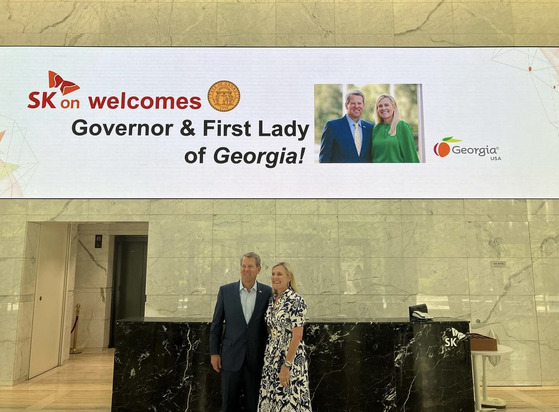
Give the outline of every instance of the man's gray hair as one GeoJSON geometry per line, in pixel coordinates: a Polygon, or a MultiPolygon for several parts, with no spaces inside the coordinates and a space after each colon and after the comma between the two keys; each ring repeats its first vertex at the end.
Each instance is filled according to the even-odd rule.
{"type": "Polygon", "coordinates": [[[255,258],[256,263],[256,267],[261,267],[261,259],[259,255],[257,253],[253,252],[248,252],[243,255],[240,260],[241,266],[243,258],[255,258]]]}

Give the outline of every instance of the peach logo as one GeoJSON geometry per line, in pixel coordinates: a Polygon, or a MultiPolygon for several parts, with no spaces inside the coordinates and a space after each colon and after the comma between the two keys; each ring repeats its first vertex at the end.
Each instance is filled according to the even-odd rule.
{"type": "Polygon", "coordinates": [[[63,95],[69,94],[81,88],[78,85],[70,81],[65,80],[59,75],[53,71],[49,71],[49,88],[59,88],[63,95]]]}
{"type": "Polygon", "coordinates": [[[451,149],[450,145],[447,143],[456,143],[461,141],[460,139],[456,139],[452,137],[454,136],[450,136],[442,139],[442,141],[436,144],[435,144],[434,148],[433,148],[436,155],[440,157],[444,157],[448,155],[450,153],[451,149]]]}

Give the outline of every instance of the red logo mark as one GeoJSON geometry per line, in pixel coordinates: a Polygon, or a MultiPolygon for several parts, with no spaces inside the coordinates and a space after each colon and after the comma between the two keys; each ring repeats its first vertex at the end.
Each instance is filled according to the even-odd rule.
{"type": "Polygon", "coordinates": [[[52,88],[56,87],[59,88],[63,95],[69,94],[81,88],[78,85],[72,82],[65,80],[59,75],[53,71],[49,71],[49,87],[52,88]]]}
{"type": "Polygon", "coordinates": [[[445,157],[446,156],[450,153],[451,149],[449,144],[447,143],[454,143],[462,141],[458,139],[455,139],[451,136],[442,139],[442,142],[435,144],[434,148],[434,152],[437,156],[441,157],[445,157]]]}

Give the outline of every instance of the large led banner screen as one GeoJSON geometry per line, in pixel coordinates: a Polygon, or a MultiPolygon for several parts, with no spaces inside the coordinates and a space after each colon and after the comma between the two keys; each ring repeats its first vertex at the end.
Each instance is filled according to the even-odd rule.
{"type": "Polygon", "coordinates": [[[490,198],[555,198],[559,193],[559,168],[556,164],[559,151],[559,49],[547,48],[88,48],[0,47],[0,198],[490,198]]]}

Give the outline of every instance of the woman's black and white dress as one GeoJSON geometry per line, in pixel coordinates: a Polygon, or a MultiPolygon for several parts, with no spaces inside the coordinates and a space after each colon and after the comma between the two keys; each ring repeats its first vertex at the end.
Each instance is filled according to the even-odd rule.
{"type": "Polygon", "coordinates": [[[308,378],[308,365],[303,341],[299,343],[290,373],[290,382],[288,387],[281,386],[279,380],[279,372],[285,360],[292,334],[292,329],[304,325],[306,318],[307,305],[301,296],[291,289],[287,289],[280,297],[276,305],[273,305],[274,297],[271,298],[265,317],[270,332],[266,346],[260,391],[259,403],[258,408],[259,412],[304,412],[311,411],[311,403],[308,378]]]}

